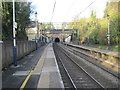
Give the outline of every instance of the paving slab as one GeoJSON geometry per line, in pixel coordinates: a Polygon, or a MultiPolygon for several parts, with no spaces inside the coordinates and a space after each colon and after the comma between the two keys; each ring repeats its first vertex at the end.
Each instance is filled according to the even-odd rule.
{"type": "Polygon", "coordinates": [[[43,57],[42,56],[43,64],[40,77],[37,88],[64,88],[63,82],[61,77],[60,73],[56,60],[52,45],[52,43],[50,43],[45,50],[45,53],[43,57]]]}

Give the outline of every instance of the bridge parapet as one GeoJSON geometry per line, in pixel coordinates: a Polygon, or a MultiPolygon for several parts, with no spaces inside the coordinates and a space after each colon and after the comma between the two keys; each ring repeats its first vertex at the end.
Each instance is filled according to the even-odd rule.
{"type": "Polygon", "coordinates": [[[76,33],[76,30],[74,29],[56,29],[52,30],[41,30],[44,31],[45,34],[69,34],[76,33]]]}

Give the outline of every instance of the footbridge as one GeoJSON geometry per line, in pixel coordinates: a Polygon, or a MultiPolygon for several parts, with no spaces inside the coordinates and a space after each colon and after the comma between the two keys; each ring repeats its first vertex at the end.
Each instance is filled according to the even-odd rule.
{"type": "Polygon", "coordinates": [[[55,38],[59,38],[60,40],[61,41],[68,36],[76,33],[76,30],[74,29],[54,29],[52,30],[42,30],[41,32],[42,34],[46,34],[46,35],[55,39],[55,38]]]}

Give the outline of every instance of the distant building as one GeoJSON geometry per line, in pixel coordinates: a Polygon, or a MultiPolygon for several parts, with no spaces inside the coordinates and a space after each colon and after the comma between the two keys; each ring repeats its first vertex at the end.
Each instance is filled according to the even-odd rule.
{"type": "Polygon", "coordinates": [[[35,21],[31,21],[31,22],[28,28],[26,28],[26,32],[28,37],[28,40],[32,40],[35,39],[35,38],[37,34],[36,22],[35,21]]]}

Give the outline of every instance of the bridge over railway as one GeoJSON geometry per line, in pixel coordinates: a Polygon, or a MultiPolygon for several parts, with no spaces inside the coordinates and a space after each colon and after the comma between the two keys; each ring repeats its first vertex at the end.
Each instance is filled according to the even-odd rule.
{"type": "Polygon", "coordinates": [[[51,30],[41,30],[43,33],[48,34],[69,34],[76,33],[76,30],[74,29],[55,29],[51,30]]]}
{"type": "Polygon", "coordinates": [[[64,41],[62,40],[70,35],[72,35],[76,33],[76,30],[74,29],[54,29],[52,30],[43,30],[44,33],[48,36],[54,38],[59,38],[61,42],[62,41],[64,41]]]}
{"type": "Polygon", "coordinates": [[[59,38],[61,42],[62,40],[63,42],[63,38],[65,38],[70,35],[76,34],[76,29],[58,29],[44,30],[40,29],[37,31],[36,32],[36,28],[33,27],[28,29],[27,30],[28,39],[31,40],[35,38],[35,34],[36,36],[38,33],[39,38],[42,37],[48,36],[49,37],[55,38],[59,38]]]}

